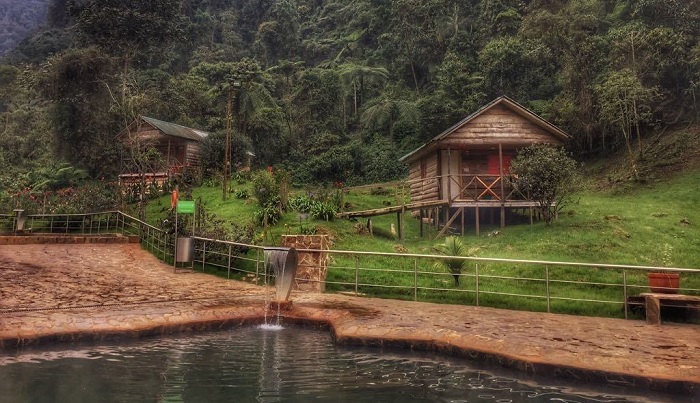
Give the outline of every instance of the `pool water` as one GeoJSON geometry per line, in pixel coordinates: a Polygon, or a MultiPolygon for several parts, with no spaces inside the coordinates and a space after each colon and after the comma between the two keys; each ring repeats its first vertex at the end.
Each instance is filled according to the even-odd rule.
{"type": "Polygon", "coordinates": [[[354,402],[499,402],[640,402],[679,401],[670,397],[643,395],[631,396],[629,389],[592,389],[583,385],[574,386],[556,381],[545,387],[531,379],[519,380],[500,369],[479,369],[479,363],[446,357],[395,350],[337,347],[328,332],[303,328],[267,329],[248,327],[203,334],[190,334],[105,345],[75,345],[0,352],[0,402],[354,402]]]}

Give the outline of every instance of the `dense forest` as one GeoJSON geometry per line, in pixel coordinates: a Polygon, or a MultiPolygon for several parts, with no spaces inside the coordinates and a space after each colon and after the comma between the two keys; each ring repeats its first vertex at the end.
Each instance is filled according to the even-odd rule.
{"type": "Polygon", "coordinates": [[[48,0],[0,0],[0,57],[12,49],[28,34],[37,27],[43,24],[45,20],[48,0]]]}
{"type": "Polygon", "coordinates": [[[7,54],[0,65],[0,185],[12,182],[17,175],[68,167],[94,178],[113,178],[119,172],[119,147],[113,137],[139,114],[212,132],[205,147],[205,175],[216,176],[222,169],[229,99],[234,104],[232,154],[237,165],[252,151],[255,165],[287,168],[296,183],[343,181],[351,185],[402,177],[406,169],[397,159],[496,97],[506,95],[538,113],[574,136],[569,149],[580,156],[624,150],[634,159],[645,158],[639,140],[673,125],[685,125],[697,121],[700,109],[700,2],[679,0],[99,0],[50,0],[45,24],[7,54]]]}

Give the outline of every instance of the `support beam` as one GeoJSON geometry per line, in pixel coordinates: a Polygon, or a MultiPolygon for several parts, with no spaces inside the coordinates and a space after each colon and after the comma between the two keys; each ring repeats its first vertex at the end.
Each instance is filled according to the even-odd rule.
{"type": "Polygon", "coordinates": [[[505,227],[505,206],[504,208],[505,196],[504,172],[503,161],[503,154],[502,145],[500,142],[498,146],[499,156],[499,167],[500,183],[501,197],[500,220],[500,227],[503,228],[505,227]]]}
{"type": "Polygon", "coordinates": [[[476,235],[479,236],[480,234],[480,213],[478,204],[475,208],[475,221],[476,235]]]}
{"type": "Polygon", "coordinates": [[[436,239],[439,238],[445,234],[445,233],[449,228],[449,227],[461,213],[461,210],[457,209],[455,212],[446,222],[442,230],[436,235],[436,239]]]}
{"type": "Polygon", "coordinates": [[[420,209],[419,212],[419,232],[421,239],[424,235],[423,220],[425,216],[424,209],[420,209]]]}

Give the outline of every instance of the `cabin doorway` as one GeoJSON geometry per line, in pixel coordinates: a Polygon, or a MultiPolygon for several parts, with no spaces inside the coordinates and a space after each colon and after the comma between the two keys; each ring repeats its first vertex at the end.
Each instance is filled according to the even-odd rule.
{"type": "Polygon", "coordinates": [[[441,150],[441,168],[442,174],[441,199],[446,199],[453,200],[458,198],[460,194],[461,182],[460,176],[461,156],[460,152],[452,150],[441,150]]]}

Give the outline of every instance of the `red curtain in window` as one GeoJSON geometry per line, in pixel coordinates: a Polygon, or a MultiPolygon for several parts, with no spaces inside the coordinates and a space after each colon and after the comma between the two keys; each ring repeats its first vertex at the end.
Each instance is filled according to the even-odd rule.
{"type": "MultiPolygon", "coordinates": [[[[488,157],[488,174],[493,175],[500,175],[499,162],[499,154],[489,154],[488,157]]],[[[510,170],[511,162],[512,158],[512,154],[503,154],[502,159],[503,157],[503,168],[504,174],[508,174],[510,170]]]]}

